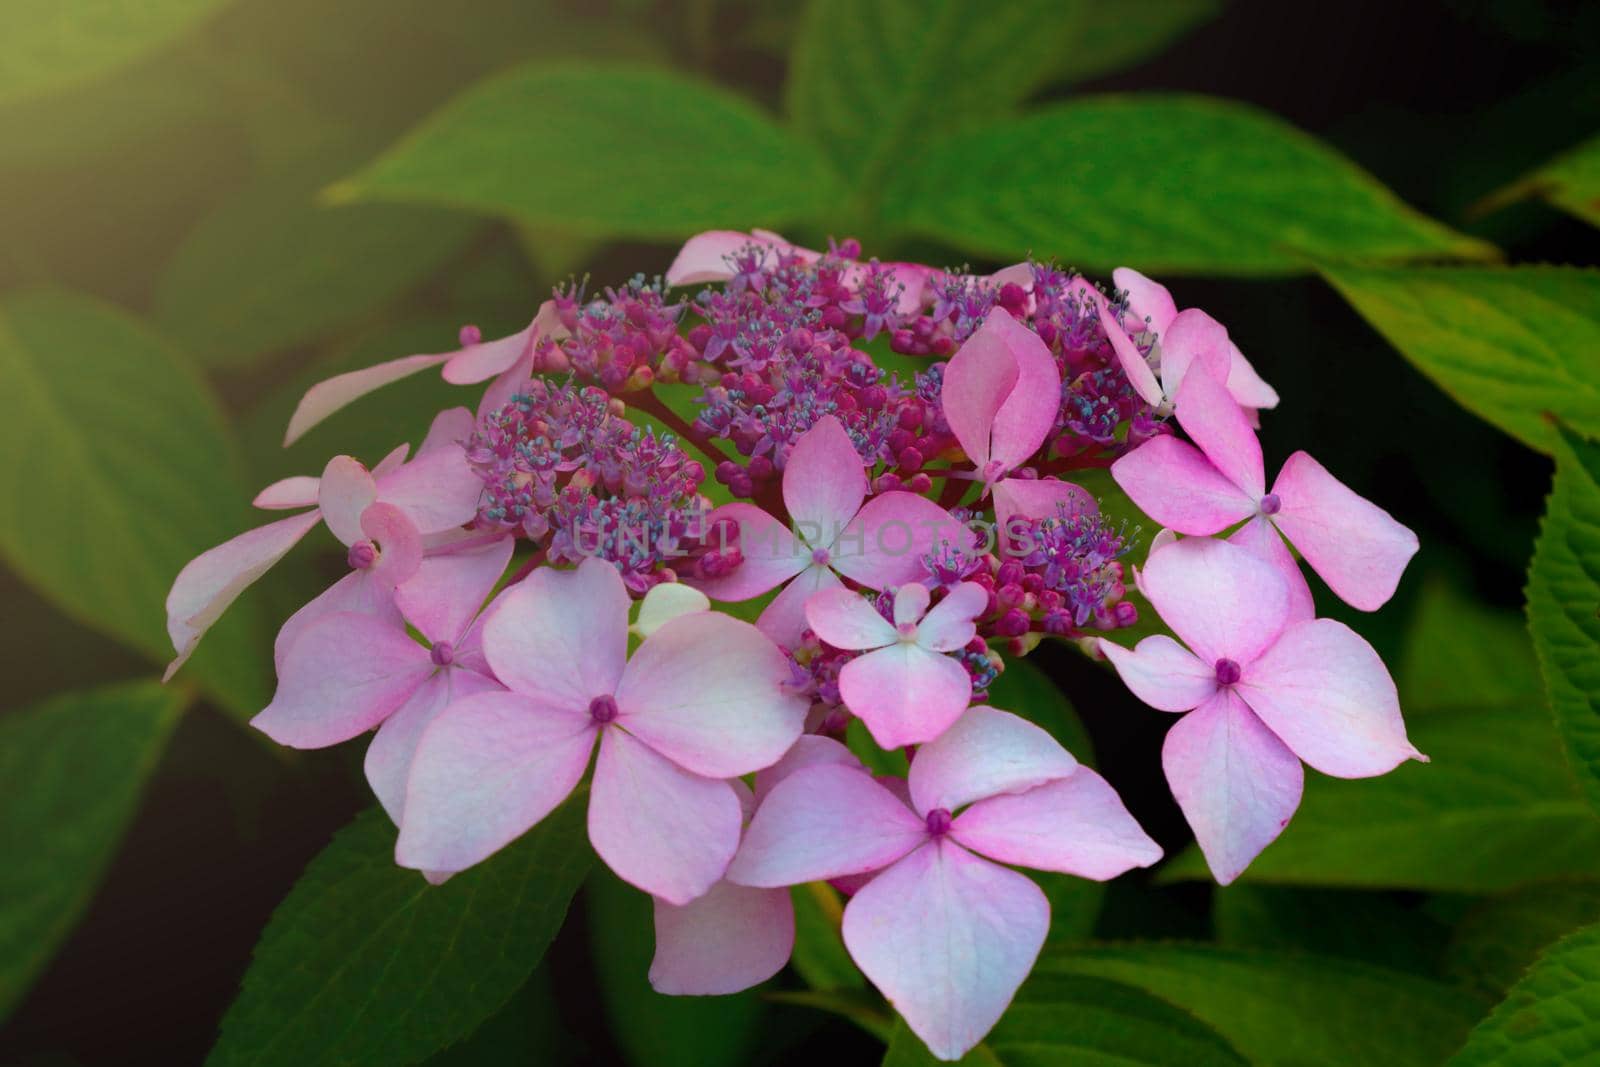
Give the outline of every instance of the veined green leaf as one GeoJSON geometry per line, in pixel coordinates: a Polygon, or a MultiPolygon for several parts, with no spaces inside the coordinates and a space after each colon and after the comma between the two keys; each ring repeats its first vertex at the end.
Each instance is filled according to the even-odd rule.
{"type": "Polygon", "coordinates": [[[1578,145],[1507,188],[1489,197],[1484,206],[1491,209],[1532,196],[1539,196],[1555,206],[1595,226],[1600,226],[1600,135],[1578,145]]]}
{"type": "Polygon", "coordinates": [[[1494,1011],[1472,1031],[1463,1050],[1449,1061],[1451,1067],[1532,1067],[1536,1065],[1592,1063],[1600,1053],[1600,925],[1589,926],[1571,935],[1546,950],[1494,1011]]]}

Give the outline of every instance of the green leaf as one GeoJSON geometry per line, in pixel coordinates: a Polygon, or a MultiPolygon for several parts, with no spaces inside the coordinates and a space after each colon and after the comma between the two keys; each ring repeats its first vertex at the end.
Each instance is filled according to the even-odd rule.
{"type": "Polygon", "coordinates": [[[485,862],[439,886],[430,886],[419,873],[394,865],[395,830],[382,810],[369,809],[346,828],[315,858],[264,929],[240,993],[221,1023],[221,1036],[207,1063],[213,1067],[256,1064],[382,1064],[394,1067],[417,1062],[472,1033],[526,982],[562,924],[569,903],[593,860],[584,832],[585,793],[579,792],[518,841],[485,862]]]}
{"type": "Polygon", "coordinates": [[[1530,571],[1527,590],[1529,625],[1548,689],[1550,705],[1569,760],[1591,803],[1600,813],[1600,445],[1572,434],[1561,428],[1556,477],[1530,571]]]}
{"type": "Polygon", "coordinates": [[[1531,885],[1511,893],[1477,902],[1458,922],[1445,951],[1443,971],[1470,989],[1499,998],[1514,984],[1545,947],[1577,927],[1600,921],[1600,881],[1574,880],[1531,885]]]}
{"type": "Polygon", "coordinates": [[[1442,984],[1382,969],[1328,957],[1178,944],[1130,944],[1057,953],[1041,963],[1037,973],[1091,975],[1132,985],[1191,1013],[1223,1038],[1249,1062],[1264,1067],[1311,1064],[1372,1065],[1379,1067],[1437,1064],[1457,1047],[1483,1006],[1442,984]]]}
{"type": "Polygon", "coordinates": [[[1577,931],[1548,949],[1494,1011],[1473,1030],[1463,1050],[1449,1061],[1452,1067],[1532,1067],[1536,1065],[1591,1063],[1600,1057],[1600,924],[1577,931]]]}
{"type": "Polygon", "coordinates": [[[1552,205],[1600,228],[1600,136],[1596,136],[1567,151],[1526,177],[1488,198],[1482,207],[1491,210],[1531,196],[1541,197],[1552,205]]]}
{"type": "Polygon", "coordinates": [[[1506,268],[1324,269],[1325,277],[1384,337],[1459,404],[1533,448],[1549,453],[1556,435],[1542,415],[1552,413],[1587,436],[1600,436],[1600,375],[1596,371],[1600,339],[1600,270],[1539,265],[1506,268]]]}
{"type": "Polygon", "coordinates": [[[843,903],[838,892],[825,882],[816,882],[791,887],[795,916],[795,942],[791,964],[810,989],[824,992],[839,991],[866,991],[866,980],[850,957],[843,943],[840,928],[843,903]]]}
{"type": "Polygon", "coordinates": [[[556,991],[548,966],[540,966],[516,994],[466,1040],[428,1058],[426,1067],[524,1067],[531,1063],[544,1067],[555,1067],[575,1062],[573,1042],[563,1026],[558,1009],[556,991]]]}
{"type": "Polygon", "coordinates": [[[1213,918],[1218,942],[1230,947],[1309,951],[1427,976],[1435,975],[1449,930],[1414,903],[1399,900],[1391,893],[1291,888],[1234,884],[1212,892],[1213,918]]]}
{"type": "MultiPolygon", "coordinates": [[[[248,493],[242,480],[236,449],[213,395],[164,340],[111,306],[69,293],[37,290],[0,300],[0,448],[11,459],[0,471],[0,550],[22,578],[78,622],[110,635],[162,664],[174,655],[165,631],[164,602],[172,580],[189,558],[245,530],[248,493]]],[[[263,649],[270,647],[249,601],[243,601],[208,635],[193,663],[193,671],[232,711],[251,714],[266,702],[263,649]]]]}
{"type": "Polygon", "coordinates": [[[755,990],[719,997],[667,996],[654,992],[647,978],[654,941],[652,902],[649,895],[628,885],[607,871],[588,881],[585,898],[592,953],[611,1034],[635,1067],[733,1067],[745,1063],[760,1043],[768,1008],[755,990]]]}
{"type": "Polygon", "coordinates": [[[227,0],[140,0],[136,4],[120,0],[22,0],[0,6],[0,79],[0,99],[29,95],[88,81],[112,71],[174,41],[224,4],[227,0]]]}
{"type": "Polygon", "coordinates": [[[1221,8],[1220,0],[1122,0],[1115,5],[1085,5],[1080,11],[1070,46],[1063,49],[1053,63],[1054,72],[1067,81],[1079,82],[1122,69],[1158,54],[1200,23],[1210,20],[1221,8]]]}
{"type": "Polygon", "coordinates": [[[625,65],[522,66],[479,84],[441,110],[365,170],[337,186],[332,195],[342,198],[416,201],[505,216],[534,227],[549,227],[577,237],[680,238],[701,229],[767,227],[823,216],[834,209],[838,183],[815,150],[737,95],[675,74],[625,65]]]}
{"type": "Polygon", "coordinates": [[[157,323],[208,367],[243,367],[267,354],[301,344],[404,293],[460,250],[481,224],[475,219],[436,209],[382,204],[326,208],[314,202],[315,186],[300,178],[272,177],[224,201],[196,224],[164,269],[157,283],[154,312],[157,323]]]}
{"type": "MultiPolygon", "coordinates": [[[[1022,986],[1015,1000],[985,1041],[959,1062],[966,1067],[1029,1067],[1050,1064],[1070,1064],[1074,1067],[1126,1067],[1183,1064],[1187,1067],[1240,1067],[1247,1062],[1215,1031],[1189,1013],[1127,984],[1071,974],[1036,971],[1022,986]]],[[[920,1067],[939,1063],[903,1022],[899,1022],[882,1067],[920,1067]]]]}
{"type": "Polygon", "coordinates": [[[1362,169],[1318,141],[1265,112],[1217,98],[1148,95],[1095,97],[1044,107],[1020,118],[990,122],[979,130],[926,140],[924,148],[897,165],[884,197],[884,221],[893,227],[942,240],[967,252],[998,259],[1015,259],[1031,253],[1098,270],[1127,264],[1148,272],[1267,275],[1309,272],[1312,260],[1491,257],[1495,250],[1415,213],[1362,169]]]}
{"type": "Polygon", "coordinates": [[[1430,576],[1423,590],[1394,674],[1408,717],[1434,710],[1473,706],[1501,706],[1543,702],[1544,687],[1525,623],[1515,612],[1491,610],[1441,578],[1430,576]]]}
{"type": "Polygon", "coordinates": [[[143,682],[57,696],[41,705],[0,715],[0,851],[11,860],[0,866],[0,1021],[6,1017],[84,911],[136,810],[143,787],[157,763],[180,712],[180,694],[143,682]]]}

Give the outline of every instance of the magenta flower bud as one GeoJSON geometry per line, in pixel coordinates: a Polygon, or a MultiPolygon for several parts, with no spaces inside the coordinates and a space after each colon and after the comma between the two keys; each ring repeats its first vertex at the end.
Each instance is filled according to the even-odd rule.
{"type": "Polygon", "coordinates": [[[1026,312],[1027,293],[1021,286],[1013,282],[1007,282],[1001,289],[998,296],[998,303],[1010,314],[1015,318],[1023,318],[1026,312]]]}
{"type": "Polygon", "coordinates": [[[925,494],[931,490],[933,482],[931,476],[926,472],[919,472],[905,482],[905,488],[909,491],[919,494],[925,494]]]}
{"type": "Polygon", "coordinates": [[[914,474],[923,466],[924,458],[919,450],[913,446],[904,448],[897,454],[897,464],[905,473],[914,474]]]}
{"type": "Polygon", "coordinates": [[[939,808],[928,812],[926,819],[926,825],[928,832],[931,836],[938,837],[948,833],[952,824],[952,815],[947,809],[939,808]]]}
{"type": "Polygon", "coordinates": [[[721,461],[715,469],[714,475],[717,482],[725,485],[730,484],[734,477],[742,473],[742,468],[732,461],[721,461]]]}
{"type": "Polygon", "coordinates": [[[751,478],[758,482],[763,482],[773,477],[776,472],[772,460],[766,455],[755,457],[751,460],[747,469],[751,478]]]}
{"type": "Polygon", "coordinates": [[[360,540],[351,545],[347,553],[347,561],[349,566],[354,569],[361,570],[369,569],[378,561],[379,551],[376,545],[371,540],[360,540]]]}
{"type": "Polygon", "coordinates": [[[924,420],[924,414],[920,405],[908,405],[901,409],[898,418],[899,427],[909,431],[914,431],[921,427],[924,420]]]}
{"type": "Polygon", "coordinates": [[[1014,586],[1021,583],[1025,572],[1021,562],[1013,558],[1002,563],[996,575],[997,583],[1002,586],[1014,586]]]}
{"type": "Polygon", "coordinates": [[[480,329],[476,325],[466,324],[461,327],[458,334],[459,343],[462,347],[466,347],[479,344],[482,338],[480,329]]]}
{"type": "Polygon", "coordinates": [[[730,492],[737,497],[751,497],[754,492],[754,483],[747,473],[741,471],[732,477],[728,484],[730,492]]]}
{"type": "Polygon", "coordinates": [[[608,724],[614,721],[619,713],[619,708],[613,696],[606,694],[594,698],[589,705],[589,712],[593,721],[600,725],[608,724]]]}
{"type": "Polygon", "coordinates": [[[862,254],[862,247],[859,239],[851,237],[844,239],[838,243],[835,250],[840,257],[852,260],[860,259],[862,254]]]}
{"type": "Polygon", "coordinates": [[[1242,676],[1242,669],[1236,661],[1228,658],[1222,658],[1217,660],[1214,666],[1215,676],[1218,684],[1222,686],[1230,686],[1236,684],[1242,676]]]}
{"type": "Polygon", "coordinates": [[[895,491],[903,488],[903,481],[895,473],[883,473],[873,483],[874,492],[881,493],[895,491]]]}
{"type": "Polygon", "coordinates": [[[1014,608],[1005,613],[995,624],[995,631],[997,635],[1004,637],[1019,637],[1027,633],[1030,627],[1030,620],[1027,614],[1014,608]]]}
{"type": "Polygon", "coordinates": [[[452,644],[447,641],[441,641],[433,645],[430,654],[431,661],[437,666],[446,667],[453,663],[455,658],[452,644]]]}
{"type": "Polygon", "coordinates": [[[1273,493],[1268,493],[1263,496],[1260,501],[1259,508],[1261,514],[1267,516],[1275,515],[1280,511],[1282,506],[1280,497],[1273,493]]]}
{"type": "Polygon", "coordinates": [[[1114,617],[1119,628],[1126,628],[1136,624],[1140,615],[1135,604],[1125,601],[1116,604],[1113,610],[1114,617]]]}

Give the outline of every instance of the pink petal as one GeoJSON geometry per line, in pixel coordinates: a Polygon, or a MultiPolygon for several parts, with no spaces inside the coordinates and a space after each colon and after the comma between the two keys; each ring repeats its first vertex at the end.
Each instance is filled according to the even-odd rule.
{"type": "Polygon", "coordinates": [[[1069,776],[1017,794],[997,796],[978,801],[955,819],[950,834],[959,843],[998,862],[1060,872],[1104,882],[1136,867],[1147,867],[1161,859],[1162,851],[1128,812],[1114,789],[1090,768],[1080,766],[1069,776]]]}
{"type": "Polygon", "coordinates": [[[664,275],[668,286],[680,286],[725,281],[733,277],[734,271],[727,258],[752,245],[796,253],[807,262],[820,258],[818,253],[796,247],[778,235],[758,230],[748,234],[737,231],[709,231],[690,237],[664,275]]]}
{"type": "Polygon", "coordinates": [[[791,665],[782,651],[752,625],[722,614],[704,613],[683,616],[668,622],[642,643],[627,665],[616,691],[618,725],[681,767],[709,778],[733,778],[770,765],[783,756],[801,734],[809,702],[791,687],[791,665]]]}
{"type": "Polygon", "coordinates": [[[585,712],[594,697],[613,694],[622,675],[626,657],[629,596],[614,566],[597,558],[588,558],[573,572],[541,567],[497,599],[485,620],[483,639],[484,652],[497,678],[507,687],[559,707],[585,712]]]}
{"type": "Polygon", "coordinates": [[[975,857],[950,841],[924,845],[858,891],[845,909],[842,933],[851,956],[937,1058],[956,1060],[976,1045],[999,1019],[1038,956],[1049,927],[1049,906],[1043,892],[1026,877],[975,857]]]}
{"type": "Polygon", "coordinates": [[[336,613],[319,619],[286,651],[273,701],[250,722],[284,746],[315,749],[344,741],[374,727],[401,706],[435,669],[425,648],[381,620],[362,614],[336,613]]]}
{"type": "Polygon", "coordinates": [[[1204,705],[1180,719],[1168,732],[1163,748],[1163,766],[1169,784],[1219,885],[1228,885],[1283,831],[1300,802],[1304,773],[1299,759],[1264,725],[1232,690],[1221,690],[1204,705]]]}
{"type": "Polygon", "coordinates": [[[586,769],[596,733],[593,720],[518,694],[489,692],[454,701],[423,730],[413,754],[395,860],[401,866],[440,872],[458,872],[478,863],[525,833],[571,794],[586,769]]]}
{"type": "Polygon", "coordinates": [[[756,889],[719,881],[704,896],[678,907],[657,898],[654,903],[655,952],[648,974],[652,988],[665,995],[727,995],[750,988],[774,976],[787,962],[793,949],[795,928],[792,902],[788,889],[756,889]]]}
{"type": "Polygon", "coordinates": [[[1218,471],[1199,449],[1168,434],[1152,438],[1116,460],[1110,468],[1113,478],[1143,512],[1160,524],[1190,535],[1213,534],[1257,512],[1257,504],[1218,471]]]}
{"type": "Polygon", "coordinates": [[[844,744],[831,738],[818,735],[802,735],[778,762],[756,773],[753,799],[758,806],[776,785],[801,768],[817,765],[836,765],[860,769],[859,761],[844,744]]]}
{"type": "Polygon", "coordinates": [[[915,809],[923,814],[936,809],[955,811],[971,802],[996,795],[1023,792],[1073,773],[1079,764],[1047,731],[1011,713],[987,707],[972,708],[936,740],[919,749],[912,763],[908,781],[915,809]]]}
{"type": "Polygon", "coordinates": [[[1225,382],[1229,372],[1233,346],[1224,327],[1200,309],[1186,309],[1177,315],[1160,338],[1162,390],[1166,396],[1175,397],[1191,365],[1198,362],[1219,384],[1225,382]]]}
{"type": "Polygon", "coordinates": [[[895,861],[927,839],[926,823],[866,772],[846,765],[822,763],[798,768],[768,791],[747,830],[737,856],[728,869],[728,879],[739,884],[772,888],[875,871],[895,861]]]}
{"type": "Polygon", "coordinates": [[[1276,390],[1265,381],[1236,346],[1231,344],[1230,360],[1226,381],[1227,390],[1241,406],[1250,409],[1270,409],[1278,406],[1280,399],[1276,390]]]}
{"type": "Polygon", "coordinates": [[[1166,635],[1154,635],[1141,640],[1132,651],[1102,638],[1097,645],[1136,697],[1151,707],[1168,712],[1188,712],[1211,697],[1218,688],[1214,665],[1203,662],[1192,653],[1166,635]]]}
{"type": "Polygon", "coordinates": [[[294,509],[315,506],[318,499],[319,479],[311,476],[293,476],[273,483],[261,490],[252,502],[254,507],[271,510],[294,509]]]}
{"type": "Polygon", "coordinates": [[[1314,599],[1303,571],[1277,530],[1265,516],[1258,516],[1240,526],[1227,540],[1248,550],[1260,558],[1272,564],[1283,578],[1289,591],[1290,607],[1288,621],[1292,623],[1312,619],[1315,615],[1314,599]]]}
{"type": "Polygon", "coordinates": [[[467,461],[465,450],[459,446],[445,445],[419,454],[411,461],[377,480],[378,498],[405,511],[423,534],[435,533],[470,522],[476,515],[483,484],[467,461]]]}
{"type": "Polygon", "coordinates": [[[553,302],[546,301],[529,325],[511,335],[465,347],[452,354],[441,373],[445,380],[456,385],[476,384],[497,376],[509,369],[536,343],[535,329],[548,308],[554,310],[553,302]]]}
{"type": "Polygon", "coordinates": [[[782,482],[783,500],[796,529],[812,548],[822,548],[831,544],[859,510],[869,488],[864,463],[839,420],[828,414],[797,439],[785,465],[782,482]]]}
{"type": "Polygon", "coordinates": [[[1374,611],[1390,599],[1411,557],[1419,550],[1415,533],[1393,519],[1387,512],[1354,493],[1305,452],[1296,452],[1287,459],[1272,489],[1281,501],[1281,510],[1271,518],[1334,592],[1351,605],[1365,611],[1374,611]]]}
{"type": "Polygon", "coordinates": [[[1265,478],[1260,444],[1245,415],[1218,378],[1208,371],[1204,373],[1186,374],[1175,395],[1175,414],[1179,424],[1220,473],[1254,501],[1259,501],[1265,490],[1265,478]]]}
{"type": "Polygon", "coordinates": [[[416,747],[422,733],[451,703],[479,693],[503,691],[492,680],[466,670],[448,669],[437,671],[420,686],[407,701],[380,725],[366,752],[364,770],[369,784],[380,803],[397,826],[401,823],[409,774],[416,747]]]}
{"type": "Polygon", "coordinates": [[[990,313],[974,338],[990,328],[1013,355],[1018,369],[1017,381],[995,416],[991,433],[990,462],[1001,464],[1006,471],[1021,466],[1038,450],[1054,425],[1061,403],[1061,375],[1053,355],[1037,334],[1014,319],[1002,309],[996,308],[990,313]]]}
{"type": "Polygon", "coordinates": [[[919,583],[904,583],[895,590],[892,602],[893,623],[896,627],[916,623],[927,610],[931,597],[931,592],[927,587],[919,583]]]}
{"type": "Polygon", "coordinates": [[[715,601],[735,602],[754,598],[780,585],[811,564],[811,551],[799,542],[790,528],[760,508],[748,503],[730,503],[714,509],[706,518],[706,529],[711,532],[711,545],[725,548],[716,540],[718,523],[733,523],[738,531],[737,546],[744,561],[725,576],[707,579],[689,576],[683,579],[715,601]]]}
{"type": "Polygon", "coordinates": [[[1245,666],[1272,643],[1286,624],[1290,608],[1289,590],[1277,569],[1240,546],[1208,538],[1186,538],[1151,555],[1142,573],[1142,588],[1163,621],[1193,650],[1202,662],[1214,664],[1226,657],[1245,666]]]}
{"type": "Polygon", "coordinates": [[[1114,270],[1112,276],[1114,287],[1127,293],[1129,309],[1138,317],[1147,321],[1151,329],[1158,334],[1164,331],[1178,313],[1176,305],[1168,289],[1137,271],[1123,266],[1114,270]]]}
{"type": "Polygon", "coordinates": [[[1346,779],[1384,774],[1407,759],[1424,759],[1407,739],[1395,685],[1374,648],[1344,624],[1330,619],[1315,619],[1290,626],[1262,656],[1246,667],[1237,691],[1259,718],[1301,759],[1323,773],[1346,779]]]}
{"type": "Polygon", "coordinates": [[[512,557],[515,543],[510,536],[499,540],[431,554],[422,559],[416,573],[396,590],[397,602],[406,619],[432,643],[445,642],[458,643],[504,573],[512,557]]]}
{"type": "Polygon", "coordinates": [[[442,411],[434,418],[426,435],[418,450],[419,457],[442,448],[454,446],[459,447],[476,431],[476,421],[470,409],[462,405],[442,411]]]}
{"type": "Polygon", "coordinates": [[[1097,513],[1098,506],[1092,494],[1077,484],[1052,478],[1029,479],[1007,478],[994,483],[992,489],[997,528],[1009,531],[1008,523],[1013,516],[1031,520],[1054,518],[1064,513],[1067,517],[1097,513]]]}
{"type": "Polygon", "coordinates": [[[301,399],[289,422],[283,446],[288,447],[321,421],[359,398],[384,386],[407,377],[429,367],[439,365],[449,358],[449,354],[426,354],[408,356],[330,378],[311,387],[301,399]]]}
{"type": "Polygon", "coordinates": [[[821,591],[809,598],[806,603],[806,616],[809,626],[822,640],[836,648],[848,650],[863,650],[880,648],[898,642],[898,632],[860,593],[840,587],[821,591]]]}
{"type": "Polygon", "coordinates": [[[385,455],[371,470],[373,478],[378,479],[396,470],[405,463],[409,452],[409,444],[402,442],[385,455]]]}
{"type": "Polygon", "coordinates": [[[863,654],[847,663],[839,674],[839,692],[848,709],[862,720],[876,743],[886,750],[934,740],[965,712],[972,699],[971,679],[964,667],[955,660],[909,643],[898,643],[863,654]]]}
{"type": "Polygon", "coordinates": [[[882,589],[920,580],[924,572],[921,560],[943,540],[958,541],[964,536],[962,526],[944,509],[924,497],[906,491],[890,491],[871,498],[829,547],[830,565],[841,574],[873,589],[882,589]]]}
{"type": "Polygon", "coordinates": [[[529,346],[514,363],[490,382],[480,400],[477,410],[479,418],[485,417],[501,409],[518,395],[525,392],[533,374],[536,350],[529,346]]]}
{"type": "Polygon", "coordinates": [[[807,626],[805,607],[811,597],[822,591],[843,587],[839,579],[828,567],[807,566],[784,588],[762,612],[757,621],[760,631],[783,648],[792,649],[798,645],[807,626]]]}
{"type": "Polygon", "coordinates": [[[1009,315],[998,308],[951,358],[944,372],[941,404],[946,420],[969,458],[980,472],[991,462],[991,437],[999,410],[1018,383],[1021,373],[1016,356],[1005,343],[1001,318],[1012,323],[1009,315]]]}
{"type": "Polygon", "coordinates": [[[349,547],[365,537],[359,522],[361,515],[378,497],[377,485],[367,468],[353,457],[340,455],[330,460],[324,470],[319,485],[318,505],[325,523],[336,538],[349,547]]]}
{"type": "Polygon", "coordinates": [[[1147,360],[1130,338],[1107,306],[1102,303],[1098,307],[1099,318],[1119,363],[1130,383],[1141,398],[1152,406],[1160,406],[1165,399],[1161,386],[1147,360]]]}
{"type": "Polygon", "coordinates": [[[727,782],[703,777],[684,770],[620,728],[609,727],[603,733],[592,784],[588,819],[589,837],[598,855],[624,880],[672,904],[683,905],[699,897],[720,880],[739,845],[742,814],[738,796],[727,782]]]}
{"type": "Polygon", "coordinates": [[[976,582],[964,582],[954,588],[922,619],[917,628],[917,643],[923,648],[940,653],[960,650],[974,638],[976,630],[973,620],[988,607],[988,592],[976,582]]]}
{"type": "Polygon", "coordinates": [[[168,680],[192,654],[202,636],[242,592],[268,570],[322,520],[319,511],[311,511],[255,528],[207,551],[190,561],[177,575],[166,599],[167,629],[177,655],[163,677],[168,680]]]}
{"type": "Polygon", "coordinates": [[[273,654],[275,667],[281,673],[289,651],[311,626],[330,615],[338,613],[354,613],[372,618],[393,630],[403,631],[405,622],[394,602],[394,589],[371,571],[352,570],[312,600],[299,608],[285,621],[275,637],[273,654]]]}

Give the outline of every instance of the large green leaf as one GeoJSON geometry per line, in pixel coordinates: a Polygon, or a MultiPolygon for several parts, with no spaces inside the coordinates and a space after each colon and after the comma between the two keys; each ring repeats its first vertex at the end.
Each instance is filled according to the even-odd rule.
{"type": "Polygon", "coordinates": [[[394,865],[395,829],[381,810],[370,809],[340,833],[312,862],[265,927],[239,996],[222,1021],[220,1039],[207,1062],[214,1067],[232,1065],[411,1064],[465,1037],[509,999],[533,972],[561,925],[571,899],[589,869],[592,857],[584,832],[585,794],[578,794],[503,852],[440,886],[430,886],[419,873],[394,865]]]}
{"type": "Polygon", "coordinates": [[[1348,961],[1295,953],[1238,950],[1184,944],[1130,944],[1057,953],[1040,964],[1041,974],[1088,974],[1135,986],[1193,1014],[1258,1067],[1337,1063],[1344,1067],[1369,1064],[1379,1067],[1437,1064],[1457,1046],[1483,1008],[1474,999],[1438,983],[1348,961]]]}
{"type": "Polygon", "coordinates": [[[1500,706],[1543,701],[1544,687],[1525,622],[1516,612],[1490,609],[1440,577],[1431,575],[1424,586],[1394,673],[1408,717],[1433,710],[1472,706],[1500,706]]]}
{"type": "Polygon", "coordinates": [[[142,788],[155,767],[180,710],[179,694],[147,682],[66,694],[34,707],[0,715],[0,853],[10,859],[0,867],[0,1021],[5,1017],[75,923],[95,889],[137,807],[142,788]]]}
{"type": "Polygon", "coordinates": [[[425,202],[510,217],[534,227],[552,227],[572,236],[678,238],[702,229],[768,227],[821,216],[834,209],[838,182],[813,147],[734,94],[676,74],[622,65],[523,66],[479,84],[445,107],[369,167],[334,189],[337,197],[425,202]]]}
{"type": "Polygon", "coordinates": [[[1551,707],[1568,756],[1592,804],[1600,812],[1600,445],[1562,430],[1554,486],[1530,571],[1527,590],[1529,624],[1547,687],[1551,707]]]}
{"type": "Polygon", "coordinates": [[[1053,71],[1065,80],[1077,82],[1107,74],[1147,59],[1163,50],[1188,31],[1218,13],[1222,6],[1220,0],[1121,0],[1116,5],[1090,4],[1081,9],[1068,47],[1062,49],[1053,63],[1053,71]]]}
{"type": "Polygon", "coordinates": [[[1582,433],[1600,437],[1600,271],[1589,268],[1538,265],[1506,268],[1474,267],[1415,269],[1325,268],[1326,279],[1394,346],[1461,405],[1533,448],[1549,452],[1556,436],[1543,415],[1551,412],[1582,433]]]}
{"type": "MultiPolygon", "coordinates": [[[[1077,1067],[1127,1067],[1183,1064],[1187,1067],[1240,1067],[1247,1062],[1215,1031],[1184,1010],[1129,985],[1081,975],[1037,971],[1023,985],[1008,1010],[985,1041],[959,1062],[967,1067],[1041,1067],[1066,1063],[1077,1067]]],[[[882,1067],[932,1067],[939,1062],[901,1021],[896,1028],[882,1067]]]]}
{"type": "Polygon", "coordinates": [[[1451,1067],[1540,1067],[1544,1065],[1592,1063],[1600,1058],[1600,924],[1576,932],[1548,949],[1494,1011],[1473,1030],[1463,1050],[1450,1061],[1451,1067]]]}
{"type": "Polygon", "coordinates": [[[1356,165],[1303,132],[1246,105],[1201,96],[1098,96],[1052,106],[953,136],[932,138],[896,168],[882,201],[885,223],[988,257],[1012,259],[1031,253],[1102,271],[1122,264],[1157,273],[1269,275],[1310,271],[1313,260],[1491,257],[1493,249],[1417,214],[1356,165]]]}
{"type": "MultiPolygon", "coordinates": [[[[244,530],[248,498],[234,444],[211,393],[170,346],[142,325],[107,305],[74,294],[40,290],[0,300],[0,451],[10,458],[0,469],[0,551],[24,579],[78,621],[108,634],[162,663],[173,656],[165,631],[163,604],[172,580],[188,559],[244,530]]],[[[248,600],[242,602],[206,637],[192,669],[229,708],[250,714],[265,703],[264,650],[269,647],[248,600]]]]}
{"type": "Polygon", "coordinates": [[[1577,927],[1600,921],[1600,880],[1565,880],[1533,885],[1474,904],[1456,924],[1443,957],[1444,971],[1453,979],[1486,995],[1503,996],[1544,948],[1577,927]]]}
{"type": "Polygon", "coordinates": [[[1309,951],[1428,976],[1436,974],[1448,932],[1445,926],[1411,901],[1403,901],[1391,893],[1235,884],[1219,888],[1212,893],[1213,921],[1218,942],[1230,947],[1309,951]]]}
{"type": "Polygon", "coordinates": [[[760,1044],[768,1008],[754,989],[726,997],[668,996],[654,992],[647,978],[654,940],[651,896],[626,884],[607,871],[590,880],[585,892],[586,914],[597,978],[613,1037],[635,1067],[736,1067],[745,1063],[760,1044]]]}
{"type": "Polygon", "coordinates": [[[1521,180],[1489,198],[1484,206],[1492,208],[1532,196],[1542,197],[1555,206],[1595,226],[1600,226],[1600,136],[1596,136],[1567,151],[1521,180]]]}
{"type": "Polygon", "coordinates": [[[171,42],[228,0],[68,0],[11,0],[0,9],[0,99],[29,95],[86,81],[109,72],[171,42]]]}

